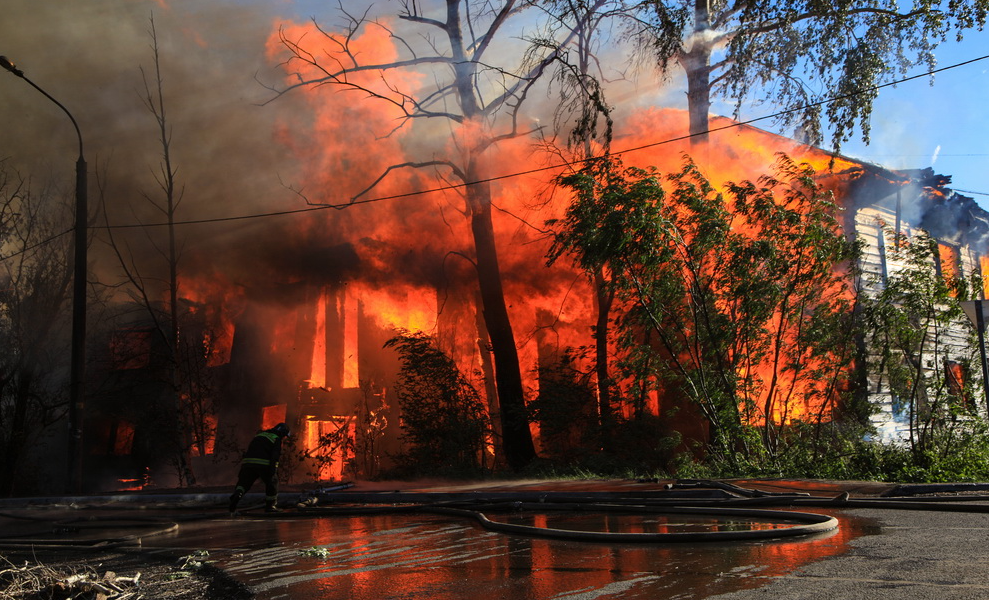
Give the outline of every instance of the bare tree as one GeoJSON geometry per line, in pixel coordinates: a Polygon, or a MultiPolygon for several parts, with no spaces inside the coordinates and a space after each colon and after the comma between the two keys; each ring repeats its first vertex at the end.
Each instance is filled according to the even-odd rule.
{"type": "Polygon", "coordinates": [[[398,3],[397,18],[420,35],[416,38],[407,37],[366,13],[357,16],[340,7],[347,24],[337,33],[314,27],[336,51],[329,55],[307,50],[307,39],[293,39],[282,30],[280,40],[289,57],[284,64],[295,79],[293,84],[275,90],[279,96],[297,89],[330,85],[363,93],[369,101],[379,101],[396,108],[401,116],[397,129],[425,119],[447,121],[460,152],[423,160],[414,160],[391,166],[367,189],[371,189],[397,170],[436,168],[461,183],[472,236],[481,307],[493,355],[506,462],[514,469],[521,468],[535,457],[526,411],[516,342],[506,304],[499,261],[498,246],[492,220],[492,196],[488,150],[501,141],[533,133],[520,123],[523,108],[533,88],[575,34],[566,30],[552,47],[532,48],[513,61],[498,43],[509,36],[515,20],[521,19],[536,3],[513,0],[481,3],[464,0],[446,0],[424,10],[422,2],[407,0],[398,3]],[[385,30],[402,55],[386,62],[366,62],[353,48],[355,38],[370,27],[385,30]],[[413,90],[391,82],[408,72],[425,73],[432,86],[413,90]],[[373,87],[360,77],[365,73],[379,77],[380,85],[373,87]]]}
{"type": "Polygon", "coordinates": [[[176,214],[185,192],[177,180],[177,168],[172,162],[171,139],[172,133],[167,116],[157,32],[152,15],[149,30],[154,63],[153,73],[149,74],[141,67],[144,82],[143,101],[155,120],[161,153],[161,161],[154,175],[158,190],[157,194],[143,193],[145,202],[163,216],[167,234],[163,241],[154,236],[151,229],[144,229],[148,242],[160,259],[157,265],[140,260],[122,241],[115,238],[112,227],[107,228],[109,244],[117,257],[127,283],[127,291],[138,304],[143,307],[155,336],[163,342],[163,378],[169,390],[163,409],[158,414],[169,421],[159,431],[166,446],[169,459],[174,465],[181,481],[191,486],[197,482],[191,462],[192,454],[204,454],[204,441],[213,435],[207,416],[212,413],[212,393],[207,366],[209,347],[204,344],[205,324],[191,323],[182,336],[183,320],[187,312],[183,310],[179,289],[179,270],[181,253],[175,232],[176,214]],[[165,307],[156,299],[163,286],[168,297],[165,307]],[[161,263],[168,274],[164,277],[147,275],[161,270],[161,263]]]}
{"type": "Polygon", "coordinates": [[[72,214],[56,202],[56,191],[48,187],[37,193],[32,191],[30,182],[12,171],[0,160],[0,305],[0,345],[4,348],[0,358],[0,496],[9,496],[25,484],[23,468],[29,448],[37,444],[50,426],[65,416],[67,405],[64,395],[66,366],[60,359],[66,352],[69,343],[62,334],[66,329],[66,312],[71,274],[69,255],[68,219],[59,219],[56,214],[72,214]]]}

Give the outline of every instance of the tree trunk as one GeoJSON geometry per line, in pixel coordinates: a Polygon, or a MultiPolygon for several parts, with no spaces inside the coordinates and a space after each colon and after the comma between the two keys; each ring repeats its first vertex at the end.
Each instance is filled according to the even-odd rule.
{"type": "Polygon", "coordinates": [[[612,382],[610,375],[608,350],[610,310],[614,297],[613,292],[607,289],[605,278],[601,268],[595,274],[594,282],[596,297],[597,320],[594,333],[595,343],[595,356],[600,425],[604,434],[604,442],[606,446],[610,443],[609,435],[612,422],[611,394],[612,382]]]}
{"type": "MultiPolygon", "coordinates": [[[[536,457],[526,409],[518,353],[504,296],[491,213],[491,191],[489,182],[475,183],[483,180],[479,162],[488,143],[479,139],[472,149],[473,155],[466,157],[465,179],[468,185],[466,192],[474,244],[482,312],[492,348],[496,384],[500,409],[505,459],[512,470],[519,470],[536,457]]],[[[462,0],[447,0],[447,17],[445,28],[450,41],[457,99],[466,122],[470,122],[482,116],[475,86],[477,63],[473,61],[464,45],[460,7],[462,0]]]]}
{"type": "MultiPolygon", "coordinates": [[[[478,335],[477,342],[481,365],[481,369],[491,423],[494,455],[501,458],[505,457],[501,419],[501,412],[498,402],[497,389],[491,355],[491,344],[483,316],[481,300],[479,294],[474,303],[474,309],[475,323],[478,335]]],[[[499,464],[496,457],[495,465],[499,464]]]]}
{"type": "MultiPolygon", "coordinates": [[[[535,451],[529,426],[525,403],[517,348],[506,305],[497,253],[491,210],[489,183],[474,183],[467,188],[467,198],[471,213],[470,217],[477,264],[477,272],[484,320],[491,342],[501,420],[505,458],[510,468],[520,470],[535,458],[535,451]]],[[[468,181],[479,181],[476,170],[472,167],[468,173],[468,181]]]]}
{"type": "Polygon", "coordinates": [[[692,143],[706,142],[708,138],[707,133],[709,126],[710,98],[711,46],[705,35],[709,28],[710,8],[707,0],[695,0],[695,30],[687,44],[688,46],[679,58],[679,63],[686,73],[688,86],[687,96],[688,100],[689,127],[692,143]]]}
{"type": "MultiPolygon", "coordinates": [[[[178,259],[175,229],[175,221],[177,206],[175,172],[171,162],[170,137],[164,102],[163,84],[155,25],[151,18],[151,35],[153,44],[157,103],[148,89],[148,106],[154,115],[159,127],[159,140],[162,150],[162,178],[160,184],[164,193],[165,209],[168,226],[168,252],[167,261],[169,273],[168,287],[169,297],[169,318],[167,340],[169,354],[169,380],[173,398],[178,450],[179,477],[188,487],[197,484],[192,465],[192,450],[194,441],[192,431],[190,408],[183,399],[183,389],[190,388],[188,373],[183,373],[184,362],[179,345],[180,326],[179,321],[178,259]]],[[[192,402],[191,392],[187,401],[192,402]]]]}

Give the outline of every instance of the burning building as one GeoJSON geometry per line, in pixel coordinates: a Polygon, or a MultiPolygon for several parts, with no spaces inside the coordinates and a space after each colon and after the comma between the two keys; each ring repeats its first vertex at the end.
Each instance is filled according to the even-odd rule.
{"type": "MultiPolygon", "coordinates": [[[[277,224],[262,233],[256,227],[234,242],[236,248],[204,249],[179,283],[189,324],[183,334],[201,358],[192,369],[198,384],[192,392],[161,374],[162,353],[154,351],[160,337],[140,318],[116,330],[106,344],[103,378],[94,403],[107,409],[91,413],[86,435],[90,453],[106,456],[105,464],[130,463],[129,479],[139,477],[143,467],[163,470],[155,423],[126,408],[135,399],[190,416],[173,436],[185,442],[168,452],[170,468],[198,473],[197,481],[228,482],[237,454],[253,431],[285,421],[296,431],[288,473],[295,481],[377,475],[401,449],[401,413],[393,395],[400,361],[386,342],[402,330],[427,332],[485,398],[490,417],[498,413],[489,343],[478,305],[471,247],[457,189],[353,206],[340,210],[307,213],[304,221],[277,224]]],[[[715,184],[754,178],[766,171],[779,151],[812,165],[842,206],[844,233],[864,242],[861,294],[880,288],[901,266],[889,248],[924,229],[937,239],[942,249],[933,268],[943,275],[981,275],[986,265],[989,214],[947,187],[949,180],[929,171],[894,171],[833,155],[751,127],[740,126],[725,130],[704,146],[655,146],[626,155],[626,162],[673,171],[687,151],[715,184]]],[[[550,186],[553,169],[498,181],[495,228],[500,244],[504,285],[529,399],[552,387],[567,390],[568,381],[554,366],[575,360],[572,374],[592,371],[587,358],[574,358],[573,349],[590,345],[595,324],[591,282],[571,265],[544,266],[551,238],[543,223],[562,214],[569,199],[550,186]]],[[[685,125],[681,112],[654,110],[640,114],[617,144],[636,148],[648,139],[673,138],[685,125]]],[[[906,419],[896,398],[880,377],[867,379],[869,401],[879,409],[872,419],[884,440],[902,437],[906,419]]],[[[970,350],[968,327],[962,321],[947,331],[949,354],[939,358],[955,379],[973,379],[961,366],[970,350]]],[[[540,455],[564,454],[581,435],[579,424],[567,431],[542,431],[537,421],[532,425],[540,455]]],[[[529,141],[517,140],[499,147],[494,161],[508,174],[534,159],[529,141]]],[[[698,413],[683,409],[668,424],[690,438],[703,439],[707,431],[698,413]]],[[[588,423],[598,419],[593,395],[576,395],[572,413],[588,423]]],[[[652,392],[643,406],[658,419],[669,413],[671,400],[652,392]]],[[[319,186],[332,186],[334,175],[313,175],[319,186]]],[[[497,434],[487,452],[497,455],[497,434]]],[[[423,189],[417,178],[405,184],[423,189]]]]}
{"type": "MultiPolygon", "coordinates": [[[[862,268],[865,275],[861,295],[876,296],[902,274],[917,266],[914,261],[919,256],[910,252],[911,245],[922,243],[936,244],[936,250],[919,255],[928,264],[933,282],[948,282],[944,293],[960,300],[962,295],[978,300],[986,297],[989,215],[970,198],[949,189],[950,177],[936,174],[930,169],[907,171],[889,171],[870,166],[856,187],[848,205],[851,215],[848,232],[864,242],[862,268]]],[[[924,316],[917,314],[914,323],[919,333],[927,334],[914,346],[911,369],[918,384],[914,403],[907,401],[880,369],[868,368],[868,396],[870,404],[876,408],[872,421],[881,439],[898,443],[910,439],[911,424],[928,418],[936,409],[936,396],[951,397],[959,413],[982,411],[986,406],[974,398],[984,397],[980,368],[975,358],[979,352],[971,324],[964,315],[947,316],[949,307],[931,305],[924,316]]],[[[869,350],[873,363],[878,364],[890,358],[878,356],[875,342],[869,350]]]]}

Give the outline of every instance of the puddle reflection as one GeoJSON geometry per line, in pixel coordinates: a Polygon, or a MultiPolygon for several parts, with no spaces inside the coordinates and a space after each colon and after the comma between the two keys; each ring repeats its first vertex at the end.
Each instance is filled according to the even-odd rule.
{"type": "MultiPolygon", "coordinates": [[[[648,545],[582,543],[520,537],[490,532],[468,522],[427,515],[390,515],[318,518],[303,520],[232,520],[226,533],[218,534],[215,521],[206,539],[184,541],[212,549],[211,558],[234,577],[252,587],[260,599],[301,598],[376,600],[413,598],[491,600],[507,598],[568,600],[621,598],[625,600],[667,598],[687,600],[765,584],[767,578],[787,573],[806,563],[843,552],[852,538],[878,531],[870,522],[827,511],[814,511],[839,516],[840,528],[831,534],[760,542],[648,545]],[[322,549],[320,557],[306,556],[304,550],[315,547],[322,549]]],[[[713,520],[656,516],[548,514],[527,516],[528,524],[605,531],[683,531],[685,526],[709,531],[713,520]]],[[[786,524],[733,520],[729,527],[780,527],[786,524]]]]}
{"type": "Polygon", "coordinates": [[[490,520],[535,527],[578,531],[616,533],[637,533],[642,534],[770,530],[792,527],[798,520],[769,520],[735,516],[714,516],[680,514],[674,515],[638,514],[620,514],[562,512],[541,514],[528,513],[514,514],[486,514],[490,520]]]}

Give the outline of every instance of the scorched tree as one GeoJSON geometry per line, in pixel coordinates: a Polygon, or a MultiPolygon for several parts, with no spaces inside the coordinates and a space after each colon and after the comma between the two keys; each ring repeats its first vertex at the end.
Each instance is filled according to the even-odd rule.
{"type": "Polygon", "coordinates": [[[505,457],[510,467],[520,469],[536,456],[527,417],[518,351],[506,303],[492,214],[493,191],[490,176],[489,151],[500,141],[533,133],[531,127],[520,125],[522,110],[534,86],[573,38],[573,31],[560,30],[558,43],[539,47],[510,44],[512,31],[537,3],[514,0],[482,3],[465,0],[438,2],[400,1],[394,14],[375,19],[367,13],[353,16],[340,7],[347,24],[335,30],[313,29],[332,50],[315,52],[316,41],[281,33],[280,42],[288,57],[284,65],[292,74],[291,84],[275,91],[281,95],[300,88],[326,86],[359,92],[366,101],[378,101],[397,109],[400,116],[397,128],[412,126],[416,122],[435,120],[445,122],[451,134],[447,148],[437,150],[431,158],[390,165],[379,181],[400,169],[434,169],[461,185],[474,248],[472,260],[476,268],[481,310],[493,357],[505,457]],[[402,56],[379,63],[354,50],[355,39],[368,29],[384,30],[402,56]],[[411,80],[429,82],[417,87],[411,80]],[[368,83],[367,73],[376,83],[368,83]]]}

